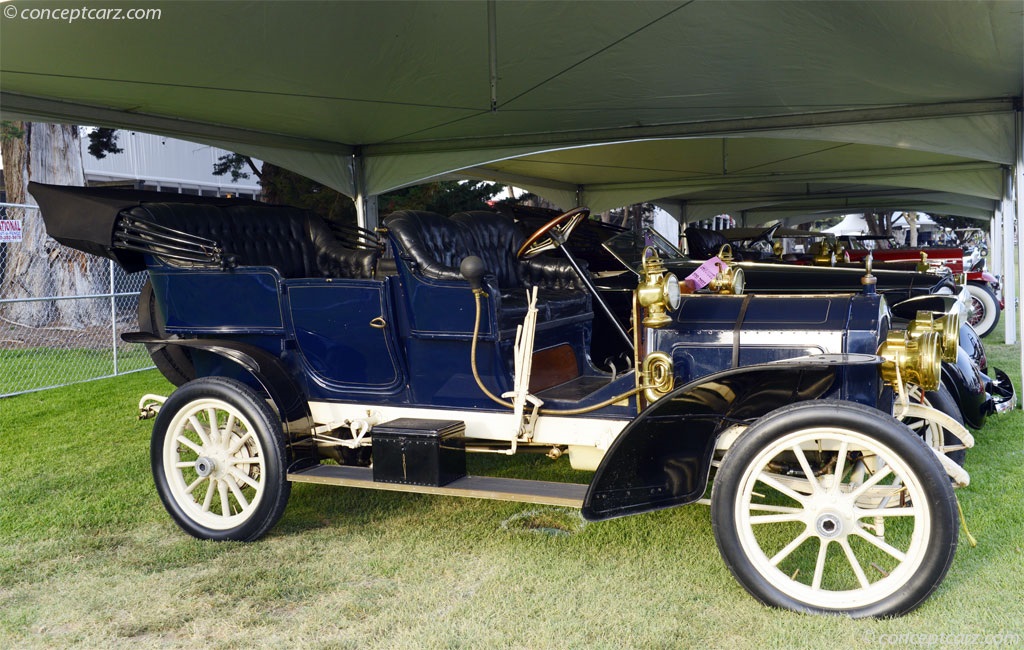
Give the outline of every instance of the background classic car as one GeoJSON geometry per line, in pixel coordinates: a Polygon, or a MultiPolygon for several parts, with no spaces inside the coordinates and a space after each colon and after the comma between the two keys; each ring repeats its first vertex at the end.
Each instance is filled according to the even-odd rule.
{"type": "MultiPolygon", "coordinates": [[[[799,611],[885,617],[911,611],[933,592],[951,564],[959,531],[950,477],[963,485],[968,476],[944,455],[943,441],[925,440],[891,415],[896,393],[938,387],[942,357],[957,350],[956,314],[920,313],[916,327],[891,332],[885,304],[869,283],[860,294],[793,297],[692,295],[685,298],[653,248],[646,250],[632,321],[633,370],[610,372],[592,366],[587,351],[598,295],[581,290],[586,279],[559,260],[535,256],[546,248],[558,248],[587,214],[583,208],[567,212],[525,237],[505,217],[469,221],[409,210],[385,219],[391,263],[374,251],[338,239],[314,216],[295,208],[77,190],[32,185],[50,232],[58,241],[107,255],[127,268],[147,268],[164,333],[140,332],[126,338],[151,345],[189,349],[197,376],[167,398],[145,398],[140,411],[155,420],[150,457],[157,490],[170,516],[188,533],[200,538],[256,540],[281,518],[293,481],[581,506],[584,516],[597,520],[701,501],[716,470],[710,501],[716,541],[733,575],[758,601],[799,611]],[[462,475],[466,452],[512,454],[532,448],[595,470],[589,486],[462,475]],[[792,343],[744,344],[736,322],[746,327],[793,331],[792,343]],[[840,343],[839,353],[808,355],[807,331],[840,343]],[[730,332],[728,341],[706,337],[715,328],[730,332]]],[[[900,398],[902,413],[923,422],[948,422],[939,411],[900,398]]],[[[966,446],[971,434],[949,423],[966,446]]]]}

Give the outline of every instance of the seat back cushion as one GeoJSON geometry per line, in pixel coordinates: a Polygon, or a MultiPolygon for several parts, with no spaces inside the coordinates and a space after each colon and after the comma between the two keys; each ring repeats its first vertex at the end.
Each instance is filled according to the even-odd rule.
{"type": "Polygon", "coordinates": [[[383,222],[400,249],[396,254],[410,258],[418,266],[418,272],[426,277],[442,280],[463,280],[458,268],[466,256],[478,254],[472,234],[460,224],[438,214],[426,211],[403,210],[391,214],[383,222]]]}
{"type": "Polygon", "coordinates": [[[226,254],[235,256],[237,263],[244,266],[268,266],[276,268],[283,278],[331,277],[372,278],[377,252],[348,249],[340,244],[325,222],[312,212],[291,206],[242,204],[221,206],[183,203],[146,203],[129,211],[132,216],[218,242],[226,254]]]}
{"type": "Polygon", "coordinates": [[[451,216],[451,220],[461,225],[470,231],[476,243],[476,250],[483,260],[487,271],[494,274],[500,288],[516,288],[524,286],[520,261],[517,257],[518,250],[525,239],[511,218],[495,212],[483,211],[458,212],[451,216]]]}

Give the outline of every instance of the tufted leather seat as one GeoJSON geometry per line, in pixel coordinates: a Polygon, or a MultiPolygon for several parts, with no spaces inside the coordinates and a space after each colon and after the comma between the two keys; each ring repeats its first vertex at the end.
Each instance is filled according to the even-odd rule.
{"type": "Polygon", "coordinates": [[[513,327],[522,321],[527,309],[526,288],[538,286],[538,320],[546,321],[588,313],[591,309],[591,298],[568,262],[551,258],[540,257],[529,260],[519,260],[516,255],[524,237],[511,219],[495,212],[479,211],[458,213],[450,218],[424,211],[399,211],[386,218],[384,223],[400,248],[399,253],[414,263],[414,272],[429,278],[441,280],[463,280],[457,266],[469,255],[479,255],[500,292],[499,325],[502,329],[513,327]]]}
{"type": "Polygon", "coordinates": [[[237,205],[223,206],[183,203],[146,203],[127,211],[131,216],[219,242],[226,254],[234,255],[239,265],[275,267],[284,278],[333,277],[352,278],[373,278],[377,252],[347,248],[339,243],[327,225],[319,217],[308,211],[288,206],[237,205]]]}

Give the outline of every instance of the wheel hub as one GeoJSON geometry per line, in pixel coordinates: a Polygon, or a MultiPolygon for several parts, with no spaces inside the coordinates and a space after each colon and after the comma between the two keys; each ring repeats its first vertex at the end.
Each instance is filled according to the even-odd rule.
{"type": "Polygon", "coordinates": [[[817,532],[820,537],[828,539],[834,539],[840,537],[843,533],[843,528],[842,518],[834,513],[828,512],[818,516],[815,522],[815,527],[817,532]]]}
{"type": "Polygon", "coordinates": [[[199,476],[204,478],[210,476],[216,469],[216,464],[214,460],[205,456],[198,457],[195,462],[195,470],[199,476]]]}

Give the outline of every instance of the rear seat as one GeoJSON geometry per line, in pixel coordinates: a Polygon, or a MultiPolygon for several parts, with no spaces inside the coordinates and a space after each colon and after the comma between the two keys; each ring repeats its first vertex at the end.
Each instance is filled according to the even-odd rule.
{"type": "Polygon", "coordinates": [[[320,277],[369,279],[374,277],[378,251],[349,248],[340,243],[323,220],[309,211],[287,206],[234,205],[228,206],[182,203],[145,203],[126,211],[130,216],[219,242],[226,254],[235,255],[238,265],[274,267],[285,279],[320,277]]]}

